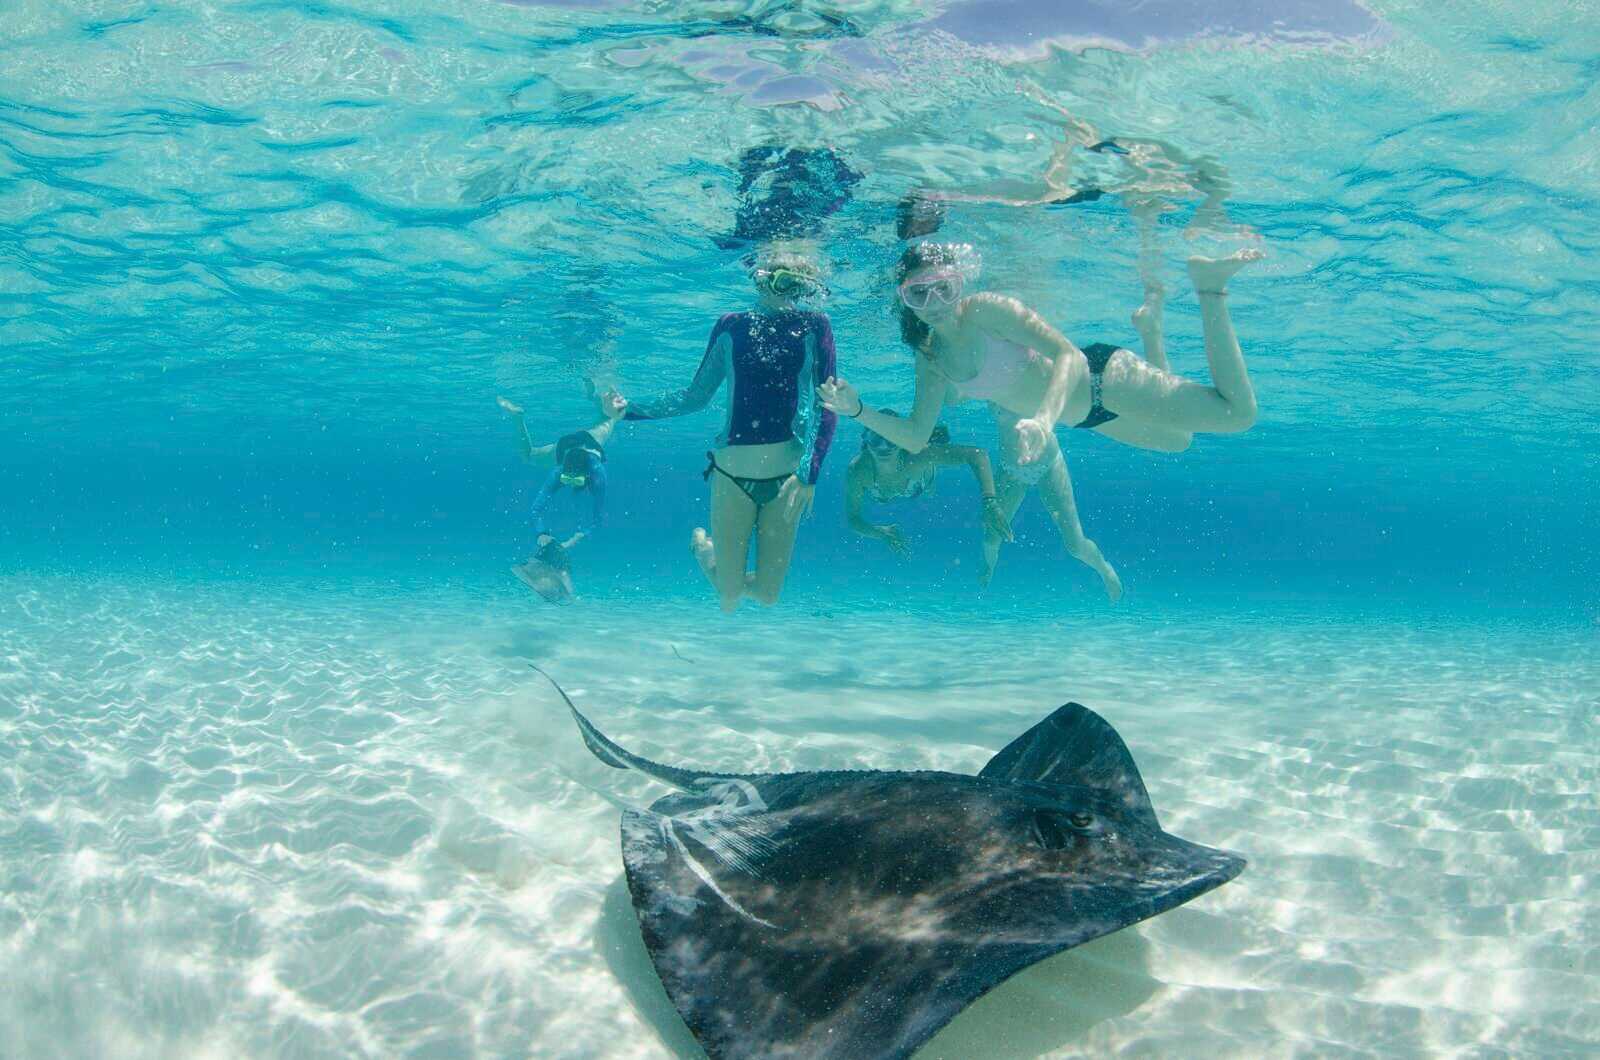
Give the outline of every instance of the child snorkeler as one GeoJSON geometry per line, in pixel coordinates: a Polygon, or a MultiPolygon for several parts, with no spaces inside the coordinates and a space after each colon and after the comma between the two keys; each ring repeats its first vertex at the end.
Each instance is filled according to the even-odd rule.
{"type": "Polygon", "coordinates": [[[514,574],[547,601],[564,603],[575,596],[566,551],[603,526],[607,483],[604,448],[627,404],[614,390],[599,396],[603,420],[589,429],[568,433],[551,444],[533,446],[522,408],[503,396],[497,399],[500,406],[512,416],[522,460],[535,465],[554,465],[531,506],[538,551],[525,562],[511,568],[514,574]],[[562,542],[549,532],[547,522],[550,503],[562,488],[588,493],[592,501],[589,518],[584,527],[562,542]]]}

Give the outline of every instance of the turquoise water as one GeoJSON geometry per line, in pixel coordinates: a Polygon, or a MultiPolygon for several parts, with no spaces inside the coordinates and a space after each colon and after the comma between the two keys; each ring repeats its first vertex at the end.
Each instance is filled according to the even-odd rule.
{"type": "MultiPolygon", "coordinates": [[[[1587,3],[1129,5],[1016,3],[175,3],[22,1],[0,10],[0,977],[0,1054],[24,1056],[694,1056],[650,969],[618,887],[615,799],[651,796],[594,773],[527,662],[551,669],[607,731],[645,754],[704,766],[970,768],[1063,700],[1087,702],[1123,732],[1171,829],[1250,856],[1245,876],[1198,902],[1035,968],[969,1010],[927,1055],[1586,1055],[1600,1048],[1596,710],[1600,710],[1600,383],[1600,235],[1600,10],[1587,3]],[[721,617],[686,548],[707,504],[700,472],[719,414],[620,427],[610,451],[611,527],[574,556],[580,602],[548,608],[505,572],[530,550],[526,510],[539,478],[517,459],[497,394],[523,402],[538,441],[592,421],[585,376],[639,395],[686,383],[717,314],[750,304],[733,229],[740,152],[769,143],[832,148],[862,176],[821,230],[841,369],[874,404],[909,405],[912,373],[890,309],[895,203],[917,187],[959,195],[940,234],[981,248],[984,287],[1018,294],[1079,342],[1134,343],[1139,238],[1119,189],[1168,200],[1157,237],[1174,369],[1206,377],[1184,257],[1252,246],[1268,255],[1232,283],[1232,311],[1262,404],[1257,427],[1171,455],[1138,452],[1085,432],[1062,433],[1086,527],[1120,570],[1128,595],[1113,609],[1029,499],[990,590],[976,590],[977,511],[954,471],[931,500],[873,512],[906,528],[915,550],[903,560],[845,530],[841,481],[860,434],[842,425],[781,606],[721,617]],[[1164,162],[1058,150],[1064,139],[1162,143],[1164,162]],[[1093,186],[1113,193],[1074,206],[1044,204],[1093,186]],[[1221,215],[1198,208],[1207,188],[1227,192],[1221,215]]],[[[947,410],[956,440],[993,447],[993,423],[977,405],[947,410]]]]}

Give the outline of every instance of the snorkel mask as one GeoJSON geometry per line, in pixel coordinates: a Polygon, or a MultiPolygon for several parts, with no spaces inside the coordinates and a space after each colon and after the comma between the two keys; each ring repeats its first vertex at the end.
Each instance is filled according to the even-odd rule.
{"type": "Polygon", "coordinates": [[[746,261],[749,276],[755,285],[780,298],[799,299],[828,294],[828,289],[818,265],[812,256],[792,244],[768,247],[746,261]]]}
{"type": "Polygon", "coordinates": [[[922,263],[913,277],[908,277],[898,285],[897,292],[902,303],[912,310],[925,310],[933,307],[953,305],[961,296],[966,283],[976,280],[981,269],[981,258],[970,244],[923,243],[916,246],[916,254],[922,263]]]}
{"type": "Polygon", "coordinates": [[[576,490],[582,489],[588,484],[591,471],[595,470],[597,461],[602,458],[595,450],[584,448],[574,448],[566,451],[562,459],[559,478],[560,484],[576,490]]]}
{"type": "Polygon", "coordinates": [[[779,297],[795,299],[813,296],[826,290],[818,278],[796,269],[781,266],[772,268],[759,267],[751,270],[751,278],[759,286],[763,286],[779,297]]]}
{"type": "Polygon", "coordinates": [[[964,278],[958,270],[944,269],[933,273],[921,275],[915,280],[908,280],[899,286],[899,295],[904,304],[915,310],[925,309],[936,302],[943,305],[951,305],[959,299],[964,287],[964,278]]]}

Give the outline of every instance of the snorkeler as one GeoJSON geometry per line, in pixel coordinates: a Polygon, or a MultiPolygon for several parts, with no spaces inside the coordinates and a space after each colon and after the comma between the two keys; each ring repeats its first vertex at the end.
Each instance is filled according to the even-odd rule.
{"type": "MultiPolygon", "coordinates": [[[[848,467],[846,482],[847,525],[858,534],[884,541],[898,555],[909,555],[909,545],[897,525],[874,525],[864,518],[863,507],[869,492],[880,504],[911,499],[931,493],[934,480],[940,468],[966,466],[972,470],[980,489],[985,541],[992,535],[1001,540],[1012,540],[1008,517],[1001,509],[988,455],[980,448],[950,444],[948,428],[935,426],[927,446],[917,453],[910,453],[872,430],[863,430],[861,450],[848,467]]],[[[883,409],[879,412],[894,417],[893,410],[883,409]]]]}
{"type": "Polygon", "coordinates": [[[607,483],[604,448],[627,404],[614,390],[598,396],[604,419],[593,427],[564,435],[553,443],[534,447],[526,425],[523,409],[506,398],[497,398],[499,405],[511,415],[516,429],[520,455],[528,463],[554,465],[531,506],[538,551],[523,564],[512,567],[512,572],[547,600],[562,602],[574,595],[566,551],[603,526],[607,483]],[[563,487],[590,494],[591,508],[587,525],[563,542],[550,533],[547,524],[549,504],[563,487]]]}
{"type": "Polygon", "coordinates": [[[1234,273],[1263,255],[1250,249],[1222,259],[1189,258],[1189,271],[1199,297],[1206,352],[1214,385],[1206,386],[1177,376],[1125,349],[1098,342],[1082,350],[1017,299],[990,293],[962,295],[979,270],[975,250],[962,245],[922,243],[906,249],[896,270],[903,340],[916,352],[916,388],[912,414],[905,420],[866,408],[853,386],[843,379],[830,380],[819,392],[825,404],[914,453],[926,446],[943,404],[987,400],[1000,427],[1002,467],[1007,476],[1024,486],[1036,484],[1070,554],[1098,572],[1113,603],[1121,597],[1121,581],[1096,544],[1083,534],[1065,462],[1053,432],[1059,422],[1094,431],[1135,447],[1175,452],[1187,449],[1195,432],[1238,433],[1250,429],[1257,416],[1256,399],[1226,306],[1226,283],[1234,273]]]}
{"type": "Polygon", "coordinates": [[[701,569],[717,591],[723,611],[732,612],[745,594],[768,606],[778,601],[789,567],[799,521],[811,512],[816,482],[835,429],[836,417],[820,404],[818,387],[834,375],[835,353],[831,325],[825,313],[800,309],[798,302],[826,291],[817,265],[798,251],[769,247],[758,254],[749,268],[759,303],[754,310],[727,314],[712,329],[705,354],[688,387],[627,405],[627,420],[649,420],[680,416],[703,409],[724,383],[728,384],[728,412],[704,476],[711,481],[710,532],[696,527],[690,542],[701,569]],[[755,571],[747,571],[752,536],[758,552],[755,571]]]}

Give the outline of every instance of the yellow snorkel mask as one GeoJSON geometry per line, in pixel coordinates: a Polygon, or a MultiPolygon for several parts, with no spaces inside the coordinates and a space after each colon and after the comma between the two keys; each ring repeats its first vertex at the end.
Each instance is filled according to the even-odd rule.
{"type": "Polygon", "coordinates": [[[826,292],[827,288],[815,274],[792,268],[780,266],[771,268],[759,267],[752,269],[750,274],[753,282],[766,288],[779,297],[796,299],[814,296],[826,292]]]}
{"type": "Polygon", "coordinates": [[[821,269],[811,255],[791,244],[770,247],[747,260],[748,273],[753,283],[781,298],[798,299],[822,296],[829,293],[821,269]]]}

